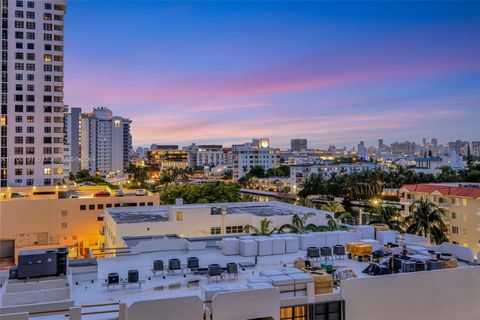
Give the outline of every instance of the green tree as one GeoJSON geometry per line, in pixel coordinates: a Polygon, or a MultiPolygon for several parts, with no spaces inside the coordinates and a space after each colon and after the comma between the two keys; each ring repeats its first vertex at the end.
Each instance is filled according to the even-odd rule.
{"type": "Polygon", "coordinates": [[[301,216],[297,215],[293,215],[291,224],[285,224],[280,227],[279,230],[280,233],[287,232],[302,234],[308,232],[313,232],[318,230],[317,226],[316,225],[312,223],[308,224],[307,221],[310,217],[316,216],[312,213],[308,213],[301,216]]]}
{"type": "Polygon", "coordinates": [[[310,208],[316,207],[315,206],[311,200],[305,197],[306,198],[302,197],[296,201],[296,204],[302,206],[310,208]]]}
{"type": "Polygon", "coordinates": [[[247,174],[247,176],[252,177],[260,178],[264,178],[265,176],[265,171],[263,167],[259,165],[255,165],[257,166],[252,167],[250,171],[247,174]]]}
{"type": "Polygon", "coordinates": [[[368,224],[383,224],[388,225],[389,229],[402,232],[403,230],[402,228],[403,220],[402,216],[399,214],[398,209],[392,206],[380,206],[376,213],[372,214],[372,219],[368,224]]]}
{"type": "Polygon", "coordinates": [[[269,236],[274,233],[278,231],[278,229],[276,228],[272,228],[274,229],[270,230],[271,220],[265,218],[260,221],[260,225],[261,226],[257,227],[250,225],[245,225],[244,228],[244,232],[250,233],[251,234],[255,236],[269,236]]]}
{"type": "Polygon", "coordinates": [[[334,201],[331,201],[321,206],[322,210],[328,211],[334,213],[334,214],[338,213],[345,212],[345,210],[342,204],[334,201]]]}
{"type": "Polygon", "coordinates": [[[407,226],[406,231],[408,233],[414,234],[426,237],[434,244],[440,244],[443,242],[448,241],[447,237],[445,233],[446,227],[442,219],[445,212],[433,203],[426,199],[420,199],[413,202],[410,206],[411,215],[406,218],[405,221],[407,226]]]}
{"type": "Polygon", "coordinates": [[[182,198],[186,204],[201,203],[235,202],[240,201],[240,186],[235,183],[226,183],[222,181],[215,182],[202,184],[186,184],[168,185],[160,190],[160,200],[162,204],[174,204],[176,198],[182,198]]]}

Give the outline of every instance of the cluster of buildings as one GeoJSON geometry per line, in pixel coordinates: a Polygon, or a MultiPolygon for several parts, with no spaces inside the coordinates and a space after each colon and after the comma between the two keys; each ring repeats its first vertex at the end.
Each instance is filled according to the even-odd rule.
{"type": "MultiPolygon", "coordinates": [[[[480,283],[477,251],[452,243],[433,245],[424,237],[387,230],[377,226],[346,226],[347,230],[253,237],[243,230],[246,225],[258,226],[263,219],[270,219],[272,229],[291,222],[293,216],[309,214],[309,223],[326,225],[328,212],[279,202],[255,203],[230,203],[185,205],[179,201],[173,206],[150,205],[124,206],[111,205],[102,211],[102,217],[103,256],[95,255],[83,260],[72,260],[59,272],[59,263],[53,271],[42,265],[33,270],[22,262],[27,259],[38,259],[56,252],[52,249],[23,252],[18,268],[0,274],[1,287],[0,314],[5,320],[30,319],[65,319],[80,320],[92,315],[97,319],[157,319],[159,315],[169,319],[239,319],[309,320],[320,319],[389,319],[394,309],[397,317],[422,319],[455,318],[462,307],[462,319],[477,319],[476,309],[480,283]],[[29,279],[23,275],[29,272],[48,274],[29,279]],[[462,293],[441,288],[459,288],[462,293]],[[438,307],[431,309],[431,301],[438,303],[438,307]]],[[[149,201],[146,197],[133,202],[149,201]]]]}

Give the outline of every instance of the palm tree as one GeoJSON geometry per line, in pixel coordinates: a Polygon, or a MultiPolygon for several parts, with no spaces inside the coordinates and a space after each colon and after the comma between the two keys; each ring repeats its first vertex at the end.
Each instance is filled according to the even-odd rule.
{"type": "Polygon", "coordinates": [[[336,219],[337,223],[345,223],[349,220],[353,218],[352,214],[349,212],[345,211],[343,212],[339,212],[334,214],[336,219]]]}
{"type": "Polygon", "coordinates": [[[323,225],[317,226],[317,231],[334,231],[340,229],[337,224],[337,223],[334,218],[330,215],[326,215],[327,225],[323,225]]]}
{"type": "Polygon", "coordinates": [[[279,228],[279,232],[284,232],[288,230],[289,232],[293,233],[302,234],[310,231],[314,232],[318,229],[316,225],[312,223],[308,224],[307,225],[307,220],[315,214],[311,213],[308,213],[301,216],[297,215],[293,215],[291,224],[285,224],[283,225],[279,228]]]}
{"type": "Polygon", "coordinates": [[[328,211],[334,213],[334,214],[336,213],[345,212],[345,210],[342,204],[334,201],[331,201],[326,204],[322,205],[322,210],[328,211]]]}
{"type": "Polygon", "coordinates": [[[392,230],[399,231],[403,231],[402,226],[403,220],[400,214],[399,215],[398,209],[392,206],[386,206],[384,207],[380,206],[376,213],[372,214],[373,218],[368,224],[384,224],[388,226],[392,230]]]}
{"type": "Polygon", "coordinates": [[[351,213],[345,211],[345,210],[342,204],[334,201],[331,201],[326,204],[322,205],[322,209],[333,213],[337,222],[342,223],[343,223],[347,220],[352,218],[352,217],[351,213]]]}
{"type": "Polygon", "coordinates": [[[301,197],[300,199],[296,201],[296,204],[302,206],[310,208],[313,208],[314,206],[313,202],[309,199],[306,197],[301,197]]]}
{"type": "Polygon", "coordinates": [[[276,228],[271,229],[273,230],[268,230],[270,229],[270,225],[272,221],[266,218],[265,218],[260,221],[260,228],[250,225],[245,225],[244,227],[244,231],[250,233],[254,236],[269,236],[279,230],[276,228]]]}
{"type": "Polygon", "coordinates": [[[448,241],[447,237],[445,233],[446,227],[441,217],[446,213],[433,203],[426,199],[420,199],[413,202],[410,206],[411,215],[405,219],[407,226],[406,232],[426,237],[434,244],[440,244],[443,242],[448,241]]]}

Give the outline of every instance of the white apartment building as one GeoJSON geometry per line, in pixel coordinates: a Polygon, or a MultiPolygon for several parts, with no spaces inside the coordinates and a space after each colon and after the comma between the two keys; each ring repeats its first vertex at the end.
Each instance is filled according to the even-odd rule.
{"type": "Polygon", "coordinates": [[[0,187],[11,186],[54,185],[61,183],[63,179],[64,113],[63,89],[64,75],[63,49],[64,35],[64,18],[66,11],[66,0],[38,1],[16,1],[2,0],[2,79],[1,124],[1,158],[0,187]]]}
{"type": "Polygon", "coordinates": [[[471,144],[471,155],[474,156],[480,156],[480,141],[472,141],[471,144]]]}
{"type": "Polygon", "coordinates": [[[260,166],[267,170],[271,168],[277,168],[280,164],[280,148],[270,148],[269,141],[266,137],[259,139],[253,139],[251,143],[247,143],[240,145],[232,145],[233,167],[233,178],[238,179],[242,177],[250,171],[254,166],[260,166]]]}
{"type": "Polygon", "coordinates": [[[188,163],[189,167],[206,167],[204,166],[214,167],[222,165],[225,165],[225,154],[222,150],[222,145],[200,145],[198,146],[194,145],[183,148],[183,149],[188,151],[188,163]]]}
{"type": "Polygon", "coordinates": [[[130,129],[131,120],[117,116],[113,116],[112,111],[105,107],[93,108],[93,113],[82,113],[80,121],[80,147],[81,169],[88,169],[92,174],[97,172],[104,175],[111,174],[121,174],[128,165],[129,161],[132,144],[130,129]]]}

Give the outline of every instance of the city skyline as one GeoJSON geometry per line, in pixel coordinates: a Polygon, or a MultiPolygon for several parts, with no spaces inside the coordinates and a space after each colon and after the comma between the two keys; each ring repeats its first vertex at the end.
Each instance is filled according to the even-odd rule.
{"type": "Polygon", "coordinates": [[[253,137],[269,136],[273,145],[288,146],[291,137],[308,138],[310,146],[325,146],[331,144],[354,146],[361,140],[373,145],[379,137],[389,141],[419,140],[423,137],[436,137],[443,142],[453,139],[476,140],[475,125],[480,115],[480,60],[480,46],[475,38],[480,26],[477,18],[480,11],[480,3],[380,3],[370,4],[294,3],[233,3],[95,2],[72,1],[69,5],[66,27],[65,102],[70,105],[90,109],[95,106],[105,106],[132,119],[134,146],[154,143],[242,143],[253,137]],[[83,23],[88,14],[89,24],[83,23]]]}

